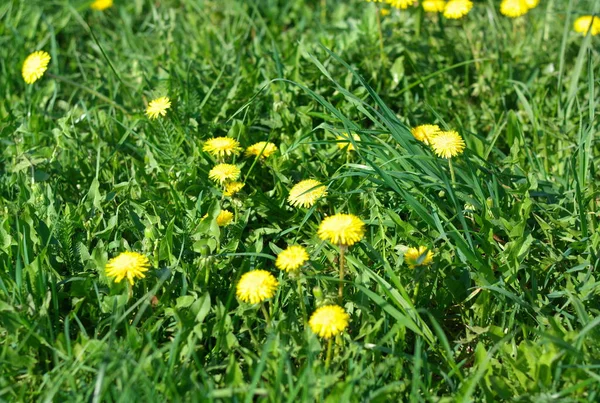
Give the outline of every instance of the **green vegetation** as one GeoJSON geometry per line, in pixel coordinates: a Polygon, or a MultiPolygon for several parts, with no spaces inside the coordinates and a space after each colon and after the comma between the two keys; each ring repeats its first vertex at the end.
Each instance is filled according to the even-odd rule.
{"type": "Polygon", "coordinates": [[[167,401],[533,401],[595,401],[600,399],[600,283],[595,278],[600,265],[598,116],[600,73],[599,37],[573,32],[575,18],[600,12],[600,3],[593,0],[545,0],[517,20],[500,15],[497,1],[478,1],[466,17],[452,21],[414,7],[379,17],[377,2],[316,0],[207,1],[197,0],[119,1],[106,11],[93,11],[84,0],[4,0],[0,8],[0,401],[162,402],[167,401]],[[367,225],[363,239],[346,249],[343,307],[350,317],[348,329],[332,339],[331,360],[326,366],[328,342],[312,333],[306,319],[321,305],[338,302],[340,248],[317,237],[319,222],[332,213],[354,213],[367,225]],[[236,156],[245,188],[231,198],[207,175],[217,160],[202,149],[206,140],[219,135],[237,139],[244,148],[262,140],[275,143],[279,150],[267,158],[236,156]],[[448,163],[412,137],[410,127],[430,123],[460,133],[467,145],[464,153],[452,159],[453,181],[448,163]],[[243,274],[256,268],[272,273],[280,284],[265,304],[245,304],[236,297],[236,285],[243,274]],[[106,278],[106,262],[127,250],[147,255],[152,268],[132,286],[106,278]],[[287,200],[291,186],[311,177],[326,185],[328,194],[311,208],[291,207],[287,200]],[[296,275],[275,268],[276,255],[293,243],[305,246],[311,259],[296,275]],[[52,58],[44,76],[29,86],[20,75],[24,59],[35,50],[46,50],[52,58]],[[426,246],[434,253],[432,264],[409,268],[403,253],[416,246],[426,246]],[[166,116],[151,120],[144,114],[149,101],[167,95],[173,103],[166,116]],[[354,132],[353,151],[338,148],[337,135],[354,132]],[[235,213],[231,226],[216,225],[221,208],[235,213]]]}

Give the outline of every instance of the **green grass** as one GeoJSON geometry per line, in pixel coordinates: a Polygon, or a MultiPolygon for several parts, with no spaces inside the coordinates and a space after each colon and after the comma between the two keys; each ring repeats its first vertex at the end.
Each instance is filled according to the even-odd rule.
{"type": "Polygon", "coordinates": [[[545,0],[525,16],[513,21],[499,14],[497,1],[479,1],[464,20],[444,20],[412,9],[381,18],[381,43],[375,4],[358,1],[328,1],[325,16],[318,0],[206,1],[197,0],[119,1],[106,12],[92,12],[87,1],[6,0],[0,8],[0,401],[376,401],[533,401],[595,401],[600,399],[600,284],[595,278],[600,264],[599,199],[599,38],[575,34],[571,28],[577,16],[600,12],[600,4],[591,0],[545,0]],[[300,297],[311,314],[320,305],[338,300],[338,249],[316,237],[319,221],[336,211],[357,214],[368,225],[364,240],[348,249],[344,307],[350,315],[349,329],[334,340],[332,365],[325,367],[326,344],[305,327],[300,297]],[[225,198],[207,175],[216,160],[201,149],[205,140],[222,134],[237,138],[244,147],[267,139],[277,144],[280,152],[263,162],[237,157],[246,185],[238,198],[225,198]],[[457,180],[452,182],[447,162],[413,139],[408,128],[427,122],[459,131],[468,145],[464,154],[452,160],[457,180]],[[281,284],[267,305],[272,322],[268,326],[259,307],[238,302],[234,287],[242,274],[254,268],[272,272],[281,284]],[[105,262],[126,249],[145,253],[153,266],[146,279],[137,281],[129,298],[127,286],[106,279],[105,262]],[[310,209],[292,209],[285,200],[292,185],[304,178],[315,178],[328,185],[328,197],[310,209]],[[297,279],[274,268],[276,254],[293,242],[306,246],[312,259],[297,279]],[[47,75],[31,86],[22,82],[20,69],[26,55],[41,48],[53,56],[47,75]],[[402,258],[407,247],[425,244],[435,252],[433,265],[410,270],[402,258]],[[149,100],[167,94],[174,102],[165,119],[148,120],[143,113],[149,100]],[[337,149],[335,134],[352,131],[360,136],[352,153],[337,149]],[[235,212],[235,224],[218,228],[215,218],[222,207],[235,212]]]}

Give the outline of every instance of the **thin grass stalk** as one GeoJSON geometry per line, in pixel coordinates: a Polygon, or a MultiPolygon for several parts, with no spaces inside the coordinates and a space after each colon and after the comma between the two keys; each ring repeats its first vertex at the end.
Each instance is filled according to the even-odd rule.
{"type": "Polygon", "coordinates": [[[340,283],[339,281],[338,298],[338,303],[341,305],[343,301],[344,284],[345,264],[345,256],[346,246],[341,244],[339,245],[338,245],[340,250],[339,263],[339,277],[340,283]]]}

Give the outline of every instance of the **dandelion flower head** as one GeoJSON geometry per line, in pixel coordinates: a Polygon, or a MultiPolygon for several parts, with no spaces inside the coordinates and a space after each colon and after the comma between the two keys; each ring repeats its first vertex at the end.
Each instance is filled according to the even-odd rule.
{"type": "Polygon", "coordinates": [[[232,138],[228,137],[216,137],[208,140],[204,143],[203,147],[203,151],[207,152],[215,157],[221,157],[234,155],[238,155],[241,150],[240,145],[238,141],[232,138]]]}
{"type": "Polygon", "coordinates": [[[438,125],[424,124],[426,125],[420,125],[411,129],[411,132],[415,139],[427,145],[429,145],[432,138],[438,134],[441,130],[438,125]]]}
{"type": "Polygon", "coordinates": [[[139,253],[126,251],[122,253],[107,262],[105,269],[107,277],[114,278],[115,283],[119,283],[124,278],[126,278],[132,286],[135,278],[145,278],[145,273],[149,269],[150,263],[147,257],[139,253]]]}
{"type": "Polygon", "coordinates": [[[275,263],[276,267],[287,272],[294,271],[298,270],[309,258],[309,256],[304,247],[297,245],[290,245],[278,255],[275,263]]]}
{"type": "Polygon", "coordinates": [[[151,119],[155,119],[160,116],[165,116],[167,111],[171,106],[171,102],[169,98],[165,96],[154,99],[150,102],[146,110],[146,115],[151,119]]]}
{"type": "Polygon", "coordinates": [[[25,60],[22,67],[22,76],[24,80],[27,84],[32,84],[42,77],[46,71],[49,63],[51,59],[50,55],[44,51],[37,51],[30,54],[25,60]]]}
{"type": "Polygon", "coordinates": [[[386,3],[390,4],[393,7],[399,9],[406,9],[410,6],[412,6],[415,2],[415,0],[386,0],[386,3]]]}
{"type": "Polygon", "coordinates": [[[320,337],[328,339],[341,333],[347,328],[349,321],[349,316],[342,307],[335,305],[328,305],[319,308],[313,313],[309,321],[309,326],[314,333],[320,337]]]}
{"type": "Polygon", "coordinates": [[[462,153],[465,147],[465,143],[461,136],[455,131],[442,131],[436,136],[431,139],[431,143],[430,145],[434,152],[438,157],[446,158],[447,159],[458,155],[462,153]]]}
{"type": "Polygon", "coordinates": [[[528,8],[532,9],[536,7],[539,3],[539,0],[525,0],[526,5],[527,3],[528,8]]]}
{"type": "Polygon", "coordinates": [[[443,12],[445,8],[446,4],[446,0],[426,0],[421,3],[425,12],[429,12],[431,13],[438,12],[443,12]]]}
{"type": "Polygon", "coordinates": [[[241,301],[253,304],[259,303],[274,296],[273,295],[279,283],[272,274],[264,270],[253,270],[242,275],[236,289],[236,295],[241,301]]]}
{"type": "Polygon", "coordinates": [[[321,198],[327,195],[327,188],[319,182],[313,179],[307,179],[300,182],[293,186],[288,197],[288,202],[294,207],[303,206],[301,207],[307,208],[312,206],[321,198]]]}
{"type": "Polygon", "coordinates": [[[240,169],[236,166],[231,164],[221,163],[215,166],[210,170],[208,175],[210,179],[222,184],[228,181],[235,181],[239,178],[240,174],[240,169]]]}
{"type": "Polygon", "coordinates": [[[95,0],[90,6],[93,10],[102,11],[109,8],[113,6],[113,0],[95,0]]]}
{"type": "MultiPolygon", "coordinates": [[[[337,145],[338,148],[344,150],[342,149],[347,149],[347,151],[354,151],[355,149],[354,145],[349,139],[348,133],[344,133],[341,135],[336,136],[336,140],[338,140],[337,145]]],[[[354,133],[352,136],[353,140],[356,142],[360,141],[360,137],[358,134],[354,133]]]]}
{"type": "Polygon", "coordinates": [[[219,214],[216,219],[216,221],[217,225],[222,227],[225,226],[230,225],[233,220],[233,213],[227,210],[221,210],[219,214]]]}
{"type": "Polygon", "coordinates": [[[587,16],[583,16],[578,18],[574,23],[574,30],[582,35],[586,35],[588,31],[593,36],[600,34],[600,16],[593,16],[589,15],[587,16]]]}
{"type": "Polygon", "coordinates": [[[424,246],[419,246],[418,248],[412,247],[407,250],[404,255],[404,260],[408,265],[411,269],[417,266],[423,266],[428,265],[432,262],[433,258],[433,252],[429,250],[424,246]]]}
{"type": "Polygon", "coordinates": [[[451,0],[447,2],[444,11],[444,17],[451,19],[459,19],[463,17],[469,13],[473,6],[472,1],[468,0],[451,0]]]}
{"type": "Polygon", "coordinates": [[[500,10],[501,14],[511,18],[516,18],[524,15],[528,12],[530,8],[527,4],[525,0],[503,0],[500,6],[500,10]]]}
{"type": "Polygon", "coordinates": [[[386,8],[382,8],[380,11],[380,15],[383,17],[385,17],[391,14],[391,10],[390,10],[386,8]]]}
{"type": "Polygon", "coordinates": [[[236,182],[232,182],[226,183],[224,189],[223,194],[228,197],[231,197],[238,193],[245,185],[244,183],[235,181],[236,182]]]}
{"type": "Polygon", "coordinates": [[[328,241],[334,244],[350,246],[359,241],[363,238],[365,231],[365,225],[362,220],[356,216],[351,214],[342,214],[340,213],[324,218],[320,224],[318,230],[318,235],[320,239],[328,241]]]}
{"type": "Polygon", "coordinates": [[[262,141],[254,144],[248,147],[245,152],[246,156],[257,156],[261,155],[261,158],[266,158],[268,157],[277,151],[277,147],[274,143],[262,141]]]}

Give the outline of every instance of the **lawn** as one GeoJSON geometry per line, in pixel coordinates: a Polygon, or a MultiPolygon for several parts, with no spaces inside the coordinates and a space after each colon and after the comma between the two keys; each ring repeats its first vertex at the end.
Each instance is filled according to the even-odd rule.
{"type": "Polygon", "coordinates": [[[595,279],[600,268],[599,204],[600,2],[591,0],[454,0],[449,2],[401,0],[374,2],[355,0],[2,0],[0,10],[0,402],[157,402],[174,401],[467,402],[472,401],[587,402],[600,400],[600,282],[595,279]]]}

